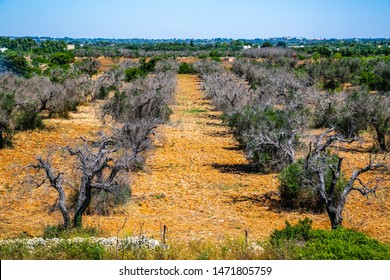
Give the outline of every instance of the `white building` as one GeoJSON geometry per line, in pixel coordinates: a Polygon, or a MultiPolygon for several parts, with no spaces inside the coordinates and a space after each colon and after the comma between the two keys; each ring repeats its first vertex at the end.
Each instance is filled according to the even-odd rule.
{"type": "Polygon", "coordinates": [[[249,45],[245,45],[247,46],[243,46],[243,50],[251,49],[251,46],[249,45]]]}
{"type": "Polygon", "coordinates": [[[75,49],[75,45],[71,44],[67,44],[67,50],[74,50],[75,49]]]}
{"type": "Polygon", "coordinates": [[[2,47],[1,49],[0,47],[0,52],[6,52],[4,51],[8,50],[8,48],[2,47]]]}

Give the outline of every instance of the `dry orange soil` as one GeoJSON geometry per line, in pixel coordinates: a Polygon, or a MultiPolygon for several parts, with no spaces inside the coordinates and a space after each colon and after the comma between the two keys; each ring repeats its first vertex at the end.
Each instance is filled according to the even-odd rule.
{"type": "MultiPolygon", "coordinates": [[[[127,206],[110,216],[86,216],[83,221],[86,225],[98,228],[105,235],[115,235],[127,216],[127,221],[121,234],[143,234],[159,238],[163,224],[168,227],[168,237],[172,240],[186,240],[195,239],[216,240],[244,235],[244,231],[248,230],[250,239],[266,239],[274,229],[282,229],[286,220],[293,223],[306,217],[313,219],[315,228],[330,228],[326,214],[319,215],[295,212],[285,212],[274,208],[265,194],[276,191],[278,183],[276,174],[262,175],[249,172],[244,154],[237,149],[237,143],[219,118],[221,112],[216,112],[200,91],[200,81],[195,75],[179,75],[176,93],[176,104],[172,106],[173,112],[170,123],[159,128],[156,137],[156,148],[149,153],[146,170],[133,176],[133,199],[127,206]]],[[[44,154],[45,147],[49,144],[64,146],[77,137],[99,129],[100,124],[92,112],[92,107],[80,107],[80,113],[75,114],[71,120],[48,120],[47,124],[52,129],[16,134],[14,148],[0,150],[0,214],[0,237],[14,237],[26,231],[29,235],[40,235],[45,226],[61,222],[60,212],[49,212],[48,208],[54,204],[56,196],[53,190],[42,188],[22,193],[17,182],[21,179],[16,165],[25,166],[34,161],[37,154],[44,154]]],[[[370,176],[387,177],[376,195],[367,199],[354,192],[350,196],[344,214],[345,226],[358,229],[370,234],[383,241],[390,242],[389,201],[389,175],[375,174],[370,176]]],[[[360,152],[341,152],[346,159],[345,170],[348,176],[352,169],[367,164],[368,154],[360,152]]],[[[275,199],[277,195],[270,195],[275,199]]]]}

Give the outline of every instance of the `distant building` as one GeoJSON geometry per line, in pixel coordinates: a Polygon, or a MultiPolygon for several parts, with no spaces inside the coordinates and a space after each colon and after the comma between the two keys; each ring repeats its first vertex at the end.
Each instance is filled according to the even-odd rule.
{"type": "Polygon", "coordinates": [[[75,49],[75,45],[71,44],[67,44],[67,45],[66,49],[69,50],[74,50],[75,49]]]}
{"type": "Polygon", "coordinates": [[[2,52],[2,53],[6,51],[7,49],[8,51],[8,48],[2,47],[1,49],[0,47],[0,52],[2,52]]]}
{"type": "Polygon", "coordinates": [[[224,60],[226,62],[233,62],[235,59],[235,57],[225,57],[224,60]]]}
{"type": "Polygon", "coordinates": [[[251,49],[252,47],[249,45],[245,45],[247,46],[243,46],[243,50],[251,49]]]}

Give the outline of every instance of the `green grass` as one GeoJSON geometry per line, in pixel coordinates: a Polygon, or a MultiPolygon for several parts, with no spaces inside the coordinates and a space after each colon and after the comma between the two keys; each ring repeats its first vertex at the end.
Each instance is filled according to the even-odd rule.
{"type": "MultiPolygon", "coordinates": [[[[98,260],[102,259],[109,260],[121,259],[128,260],[245,260],[268,259],[284,260],[288,259],[305,260],[386,260],[390,259],[390,245],[381,242],[360,232],[348,229],[340,228],[336,230],[312,230],[312,223],[308,218],[293,226],[287,222],[284,229],[274,231],[269,240],[262,242],[256,242],[250,241],[248,245],[243,237],[226,238],[220,241],[211,241],[193,240],[188,242],[169,240],[168,245],[158,246],[153,249],[132,244],[118,249],[114,246],[104,246],[87,237],[78,241],[62,239],[55,243],[46,242],[47,246],[39,244],[32,247],[28,239],[16,239],[11,242],[0,242],[0,259],[37,260],[98,260]]],[[[77,235],[73,231],[70,236],[77,235]]],[[[80,235],[86,235],[81,230],[80,235]]]]}
{"type": "Polygon", "coordinates": [[[87,240],[75,243],[68,240],[62,240],[57,244],[49,246],[38,245],[33,248],[24,240],[19,240],[15,242],[0,245],[0,259],[19,260],[95,260],[99,260],[104,258],[105,248],[101,245],[87,240]]]}
{"type": "Polygon", "coordinates": [[[240,183],[230,184],[232,185],[227,185],[223,183],[212,184],[212,188],[217,188],[223,191],[232,190],[237,190],[242,188],[246,186],[246,185],[240,183]]]}
{"type": "Polygon", "coordinates": [[[254,249],[247,246],[243,238],[228,238],[220,242],[203,241],[195,240],[188,242],[177,242],[171,241],[167,246],[161,246],[151,249],[144,246],[140,246],[130,245],[124,249],[120,248],[117,250],[115,246],[106,247],[88,238],[84,240],[76,243],[69,240],[61,240],[57,243],[50,245],[36,245],[32,248],[26,239],[22,240],[17,240],[11,243],[0,243],[0,259],[35,260],[98,260],[102,259],[109,260],[121,259],[128,260],[232,260],[239,259],[244,260],[263,259],[263,251],[254,249]]]}
{"type": "Polygon", "coordinates": [[[93,228],[73,228],[65,230],[60,226],[47,226],[44,230],[42,237],[46,239],[51,238],[71,239],[75,237],[80,237],[85,238],[92,237],[96,237],[100,234],[97,229],[93,228]]]}
{"type": "Polygon", "coordinates": [[[342,228],[334,230],[313,230],[311,227],[312,223],[307,217],[304,221],[299,221],[297,225],[292,226],[286,221],[286,227],[282,230],[275,230],[270,239],[270,243],[267,251],[271,259],[287,259],[310,260],[386,260],[390,259],[390,245],[381,242],[363,233],[354,230],[342,228]]]}

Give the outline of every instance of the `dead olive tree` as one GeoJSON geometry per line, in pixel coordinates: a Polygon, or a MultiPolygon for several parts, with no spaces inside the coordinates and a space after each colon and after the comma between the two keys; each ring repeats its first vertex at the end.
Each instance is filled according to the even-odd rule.
{"type": "Polygon", "coordinates": [[[348,94],[342,93],[321,94],[317,94],[313,116],[313,123],[314,127],[326,127],[324,128],[334,127],[337,132],[348,138],[354,137],[363,131],[367,130],[371,131],[376,140],[377,144],[382,151],[386,151],[390,135],[389,131],[390,125],[390,95],[387,93],[378,93],[372,94],[365,91],[358,91],[348,94]]]}
{"type": "Polygon", "coordinates": [[[0,148],[2,148],[9,142],[11,127],[12,126],[11,121],[12,113],[14,109],[15,105],[14,97],[13,94],[5,93],[4,93],[0,91],[0,148]]]}
{"type": "Polygon", "coordinates": [[[75,63],[75,69],[90,76],[97,74],[101,64],[98,60],[91,58],[85,58],[80,61],[75,63]]]}
{"type": "Polygon", "coordinates": [[[202,74],[203,86],[206,92],[206,98],[211,99],[213,104],[217,109],[222,111],[228,114],[240,108],[249,103],[252,94],[251,90],[241,81],[241,83],[236,76],[232,74],[224,72],[215,72],[217,73],[202,74]]]}
{"type": "Polygon", "coordinates": [[[52,82],[48,77],[40,76],[34,76],[29,79],[22,78],[12,74],[0,75],[0,91],[5,92],[12,93],[16,104],[14,113],[15,119],[15,127],[20,130],[29,129],[33,129],[40,126],[41,122],[40,119],[43,112],[48,113],[49,117],[54,116],[68,117],[69,111],[74,111],[81,101],[85,100],[86,96],[91,94],[93,90],[90,78],[86,75],[82,75],[78,77],[68,78],[61,82],[52,82]]]}
{"type": "Polygon", "coordinates": [[[246,153],[247,158],[251,161],[252,165],[262,172],[272,172],[279,171],[285,166],[291,163],[295,160],[295,150],[299,147],[298,135],[300,130],[298,121],[299,117],[296,113],[290,110],[282,110],[270,107],[264,108],[253,106],[249,106],[239,112],[228,117],[228,124],[235,129],[235,134],[237,138],[241,143],[246,153]]]}
{"type": "Polygon", "coordinates": [[[328,159],[330,155],[327,150],[330,145],[337,141],[350,143],[357,139],[346,139],[341,136],[334,133],[334,129],[329,129],[318,137],[314,145],[313,149],[307,157],[305,164],[305,168],[310,171],[311,177],[306,178],[308,184],[316,191],[317,191],[329,217],[331,224],[332,230],[342,225],[343,218],[342,215],[348,196],[351,191],[357,191],[365,197],[370,193],[375,193],[378,186],[372,187],[369,183],[365,183],[360,177],[361,174],[374,170],[382,169],[386,172],[386,165],[382,162],[375,162],[371,156],[367,165],[354,171],[348,180],[346,180],[341,189],[337,190],[336,185],[343,179],[341,171],[343,160],[340,156],[336,162],[330,162],[328,159]]]}
{"type": "Polygon", "coordinates": [[[100,190],[106,192],[115,192],[121,186],[119,181],[129,170],[131,163],[131,159],[127,153],[120,146],[118,142],[114,139],[103,136],[101,140],[97,141],[91,141],[81,138],[82,143],[78,146],[74,148],[67,146],[65,150],[71,158],[75,159],[74,168],[78,169],[78,184],[77,199],[72,219],[72,224],[70,224],[70,206],[67,200],[66,193],[64,186],[65,178],[65,173],[55,170],[49,156],[45,161],[42,157],[37,158],[38,164],[29,166],[39,172],[44,170],[43,179],[38,184],[36,178],[34,181],[36,186],[40,187],[48,181],[50,186],[56,190],[59,196],[58,205],[64,220],[63,227],[67,228],[71,226],[82,226],[82,218],[93,198],[93,190],[100,190]]]}
{"type": "Polygon", "coordinates": [[[110,91],[114,91],[118,89],[119,85],[124,81],[125,77],[125,70],[130,67],[134,67],[140,65],[132,61],[128,60],[125,60],[113,66],[110,69],[100,74],[97,79],[94,83],[93,87],[94,87],[92,98],[93,100],[98,99],[106,99],[110,91]]]}
{"type": "Polygon", "coordinates": [[[44,179],[39,183],[35,183],[36,187],[40,187],[45,184],[48,179],[49,186],[53,188],[57,191],[58,195],[58,206],[63,218],[63,227],[66,229],[71,226],[71,220],[67,204],[67,199],[64,187],[63,186],[64,179],[63,177],[63,173],[57,172],[53,168],[51,163],[50,156],[45,160],[38,156],[37,162],[38,160],[38,165],[31,165],[29,166],[36,169],[39,171],[44,170],[44,176],[43,174],[44,179]]]}
{"type": "Polygon", "coordinates": [[[173,94],[176,82],[175,78],[176,76],[173,71],[167,71],[165,72],[158,72],[151,76],[126,84],[121,91],[117,91],[111,99],[106,102],[102,109],[103,118],[110,117],[114,122],[114,134],[119,140],[122,146],[129,150],[133,164],[132,168],[137,169],[141,168],[144,163],[144,152],[151,147],[152,141],[151,137],[158,125],[167,121],[171,113],[169,105],[173,100],[173,94]]]}

